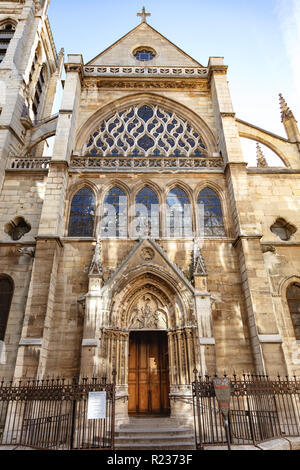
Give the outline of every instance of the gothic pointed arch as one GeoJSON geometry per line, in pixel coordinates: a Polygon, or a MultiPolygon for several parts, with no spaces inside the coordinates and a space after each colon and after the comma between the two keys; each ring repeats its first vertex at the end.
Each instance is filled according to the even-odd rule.
{"type": "Polygon", "coordinates": [[[300,282],[293,282],[287,287],[286,294],[287,301],[295,333],[296,340],[300,341],[300,282]]]}
{"type": "Polygon", "coordinates": [[[92,190],[88,186],[84,186],[76,192],[72,199],[70,211],[68,231],[68,237],[93,237],[94,233],[95,217],[95,196],[92,190]]]}
{"type": "Polygon", "coordinates": [[[197,198],[197,206],[198,218],[200,226],[200,233],[207,237],[212,236],[226,236],[225,230],[223,214],[220,198],[215,190],[208,186],[207,186],[201,190],[197,198]]]}
{"type": "Polygon", "coordinates": [[[156,193],[152,188],[146,185],[138,191],[135,197],[134,229],[135,235],[140,238],[145,238],[149,237],[154,238],[158,238],[160,231],[160,208],[159,201],[158,197],[156,193]]]}
{"type": "Polygon", "coordinates": [[[0,22],[0,31],[1,35],[0,50],[0,63],[2,62],[5,56],[10,42],[14,35],[16,27],[16,22],[10,18],[6,18],[0,22]]]}
{"type": "Polygon", "coordinates": [[[166,155],[176,152],[186,156],[211,155],[217,152],[217,143],[214,134],[203,118],[176,101],[148,93],[144,93],[120,99],[103,107],[95,113],[83,124],[78,133],[75,154],[80,155],[90,155],[90,151],[97,155],[115,155],[119,154],[128,155],[134,152],[143,155],[159,155],[159,153],[166,155]],[[163,138],[161,143],[159,137],[163,138]]]}
{"type": "Polygon", "coordinates": [[[101,229],[101,237],[106,238],[122,238],[127,236],[127,230],[128,198],[125,191],[121,187],[120,185],[114,185],[105,193],[104,198],[102,210],[101,229]]]}
{"type": "Polygon", "coordinates": [[[12,280],[9,276],[0,273],[0,341],[4,341],[7,325],[11,304],[14,291],[14,284],[12,280]]]}
{"type": "Polygon", "coordinates": [[[193,217],[192,204],[190,198],[186,192],[178,185],[174,185],[167,194],[166,199],[166,207],[167,229],[167,237],[192,237],[193,233],[193,217]]]}

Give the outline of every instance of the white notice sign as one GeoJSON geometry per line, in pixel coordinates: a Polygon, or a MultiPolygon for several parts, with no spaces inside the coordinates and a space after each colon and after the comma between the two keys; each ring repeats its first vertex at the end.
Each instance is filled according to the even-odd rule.
{"type": "Polygon", "coordinates": [[[88,401],[88,420],[93,419],[105,419],[106,417],[106,392],[89,392],[88,401]]]}

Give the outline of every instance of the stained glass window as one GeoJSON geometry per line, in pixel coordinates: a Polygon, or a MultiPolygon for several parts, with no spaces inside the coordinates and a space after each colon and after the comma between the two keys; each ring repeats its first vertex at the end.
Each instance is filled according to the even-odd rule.
{"type": "Polygon", "coordinates": [[[72,200],[70,215],[68,235],[72,237],[78,236],[79,237],[92,237],[94,233],[95,204],[95,198],[93,192],[87,188],[81,188],[75,195],[72,200]]]}
{"type": "Polygon", "coordinates": [[[199,220],[201,228],[201,233],[203,233],[203,227],[204,229],[204,236],[225,236],[225,231],[222,210],[220,200],[218,196],[215,191],[209,188],[204,188],[200,193],[197,202],[198,208],[199,220]]]}
{"type": "Polygon", "coordinates": [[[188,122],[178,116],[173,112],[165,110],[157,106],[144,105],[136,106],[123,111],[118,111],[113,115],[101,123],[90,136],[83,149],[83,154],[87,156],[153,156],[157,157],[164,156],[181,156],[196,157],[207,156],[208,152],[202,137],[188,122]]]}
{"type": "Polygon", "coordinates": [[[7,278],[2,277],[0,280],[0,341],[4,341],[7,323],[11,304],[13,293],[13,283],[7,278]]]}
{"type": "Polygon", "coordinates": [[[106,195],[104,200],[102,222],[102,237],[127,237],[127,198],[123,191],[119,187],[115,187],[110,189],[106,195]]]}
{"type": "Polygon", "coordinates": [[[299,285],[295,283],[291,285],[290,285],[287,290],[287,299],[289,308],[293,323],[295,331],[296,339],[300,341],[300,283],[299,285]]]}
{"type": "Polygon", "coordinates": [[[134,221],[135,235],[140,238],[145,238],[149,237],[154,238],[159,238],[159,206],[158,199],[155,193],[148,187],[144,187],[138,194],[136,197],[135,206],[135,217],[134,221]]]}
{"type": "Polygon", "coordinates": [[[137,60],[142,61],[148,61],[153,59],[155,55],[154,54],[152,51],[144,49],[145,50],[140,50],[136,52],[135,56],[137,60]]]}
{"type": "Polygon", "coordinates": [[[193,233],[192,224],[192,216],[191,205],[188,197],[186,193],[179,187],[174,187],[169,193],[167,197],[167,236],[172,237],[191,237],[193,233]]]}

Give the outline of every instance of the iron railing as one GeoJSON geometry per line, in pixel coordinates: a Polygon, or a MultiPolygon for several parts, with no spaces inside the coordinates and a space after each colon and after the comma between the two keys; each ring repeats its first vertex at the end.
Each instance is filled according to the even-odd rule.
{"type": "MultiPolygon", "coordinates": [[[[255,444],[276,438],[300,436],[300,380],[296,378],[284,378],[278,377],[272,380],[267,376],[244,374],[239,379],[235,374],[231,379],[231,392],[229,418],[229,425],[230,443],[236,445],[255,444]]],[[[192,385],[195,428],[196,449],[201,449],[205,446],[227,445],[226,433],[223,425],[223,421],[215,394],[213,378],[206,376],[196,378],[192,385]]]]}
{"type": "Polygon", "coordinates": [[[109,449],[114,449],[115,405],[115,373],[113,383],[107,384],[106,379],[90,378],[74,379],[69,382],[64,379],[53,379],[20,381],[16,384],[11,382],[7,385],[0,381],[0,446],[21,446],[41,449],[60,450],[109,449]],[[106,392],[106,418],[100,419],[88,419],[88,401],[90,392],[106,392]]]}

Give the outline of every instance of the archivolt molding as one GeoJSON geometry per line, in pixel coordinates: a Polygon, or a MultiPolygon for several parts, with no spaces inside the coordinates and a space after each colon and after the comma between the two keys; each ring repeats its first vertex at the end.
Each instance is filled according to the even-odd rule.
{"type": "Polygon", "coordinates": [[[140,93],[142,94],[133,95],[122,98],[108,104],[94,113],[81,127],[77,134],[76,145],[74,154],[81,155],[83,147],[91,134],[101,122],[111,117],[114,113],[122,111],[129,107],[143,104],[153,106],[157,105],[169,111],[174,112],[182,119],[188,121],[203,138],[207,147],[209,156],[218,151],[217,150],[217,143],[214,135],[207,123],[197,114],[181,104],[171,99],[148,93],[140,93]]]}
{"type": "Polygon", "coordinates": [[[165,312],[166,318],[166,325],[170,328],[175,328],[184,324],[192,318],[191,305],[191,299],[188,299],[187,292],[183,292],[180,296],[169,283],[161,274],[146,272],[144,268],[144,273],[135,273],[136,277],[129,281],[126,279],[125,286],[123,281],[117,288],[113,290],[117,293],[112,295],[110,307],[106,310],[110,312],[109,317],[109,324],[112,326],[119,326],[126,329],[130,327],[130,320],[129,316],[131,309],[134,304],[142,295],[151,294],[159,300],[161,309],[165,312]]]}
{"type": "Polygon", "coordinates": [[[103,292],[104,305],[105,311],[110,312],[109,324],[114,325],[118,325],[125,307],[133,296],[147,285],[159,290],[161,298],[164,304],[170,306],[172,314],[168,321],[170,327],[174,328],[185,323],[190,323],[194,318],[194,299],[192,294],[180,280],[172,277],[169,272],[160,266],[148,264],[143,264],[133,268],[121,276],[119,280],[114,281],[110,280],[104,287],[103,292]],[[177,311],[173,311],[176,305],[177,311]]]}

